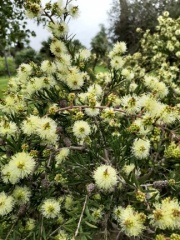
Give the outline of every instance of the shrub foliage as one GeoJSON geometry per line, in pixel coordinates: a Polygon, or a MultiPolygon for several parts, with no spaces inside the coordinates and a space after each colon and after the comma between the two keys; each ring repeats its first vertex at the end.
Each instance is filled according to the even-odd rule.
{"type": "Polygon", "coordinates": [[[45,60],[39,65],[32,63],[19,65],[17,76],[9,81],[9,86],[0,108],[2,112],[0,127],[1,144],[0,148],[1,160],[0,205],[0,237],[4,239],[55,239],[59,240],[78,239],[92,239],[99,232],[98,239],[112,239],[111,233],[115,234],[117,239],[154,239],[159,240],[180,238],[180,206],[178,202],[180,186],[179,165],[180,152],[179,141],[180,141],[179,116],[180,111],[179,96],[180,18],[174,20],[168,16],[168,11],[158,18],[159,25],[155,34],[151,35],[148,30],[144,33],[141,42],[141,49],[133,55],[126,55],[126,43],[117,41],[109,55],[109,71],[94,75],[88,66],[92,59],[89,51],[83,48],[74,53],[66,22],[71,18],[78,17],[79,11],[78,7],[70,0],[66,2],[48,3],[42,8],[39,1],[32,1],[28,0],[26,6],[29,16],[39,17],[40,13],[46,15],[49,22],[48,26],[53,36],[50,50],[55,56],[53,61],[45,60]]]}

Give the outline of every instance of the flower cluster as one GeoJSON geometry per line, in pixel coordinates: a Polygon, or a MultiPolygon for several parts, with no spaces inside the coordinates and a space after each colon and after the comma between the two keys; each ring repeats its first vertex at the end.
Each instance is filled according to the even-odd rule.
{"type": "Polygon", "coordinates": [[[180,34],[180,19],[172,20],[166,12],[158,18],[157,31],[153,34],[148,30],[144,32],[139,50],[132,55],[127,53],[126,42],[117,42],[109,53],[108,58],[109,67],[107,71],[95,73],[91,70],[93,56],[90,51],[84,48],[77,50],[72,43],[68,25],[70,18],[76,18],[79,14],[79,8],[73,0],[52,2],[46,3],[44,7],[39,0],[27,0],[25,5],[27,14],[30,18],[35,17],[40,19],[41,15],[47,17],[47,26],[52,35],[50,50],[52,54],[52,59],[45,59],[38,65],[32,62],[20,65],[17,71],[17,76],[9,80],[7,92],[0,103],[0,171],[1,175],[0,186],[0,238],[5,239],[71,239],[82,238],[93,239],[95,233],[111,231],[118,232],[116,238],[127,239],[135,238],[146,239],[146,235],[151,234],[150,238],[155,239],[178,239],[180,225],[179,186],[180,128],[179,80],[180,34]]]}

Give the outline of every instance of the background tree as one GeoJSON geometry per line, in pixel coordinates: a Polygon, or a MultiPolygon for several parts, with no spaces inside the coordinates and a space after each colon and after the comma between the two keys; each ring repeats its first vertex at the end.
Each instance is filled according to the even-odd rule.
{"type": "Polygon", "coordinates": [[[8,75],[10,75],[7,62],[6,60],[8,55],[7,50],[8,50],[10,54],[14,55],[17,50],[21,50],[23,47],[29,43],[29,38],[31,35],[35,35],[34,31],[31,31],[26,28],[26,23],[27,25],[25,13],[23,6],[24,4],[24,0],[7,0],[5,1],[1,1],[0,14],[0,20],[1,18],[0,27],[0,55],[5,57],[6,64],[8,75]],[[11,51],[11,47],[13,47],[12,52],[11,51]]]}
{"type": "Polygon", "coordinates": [[[50,45],[52,41],[50,37],[48,39],[42,42],[41,43],[41,47],[39,53],[41,55],[43,55],[41,56],[49,59],[52,59],[54,56],[51,52],[49,48],[50,45]]]}
{"type": "Polygon", "coordinates": [[[41,54],[36,52],[33,48],[29,47],[28,48],[24,48],[24,49],[16,53],[15,58],[15,63],[17,67],[21,64],[24,63],[30,63],[32,61],[37,64],[40,64],[42,60],[43,60],[48,57],[45,57],[41,54]]]}
{"type": "Polygon", "coordinates": [[[109,16],[110,26],[109,31],[112,42],[121,41],[126,41],[129,52],[133,53],[138,49],[139,45],[140,34],[136,32],[137,27],[143,30],[149,29],[153,33],[157,24],[157,18],[161,15],[163,11],[169,11],[170,17],[177,18],[180,14],[180,0],[130,0],[113,0],[111,9],[109,12],[109,16]]]}
{"type": "Polygon", "coordinates": [[[107,52],[109,51],[110,47],[110,45],[106,31],[106,29],[104,25],[102,24],[100,24],[100,30],[91,41],[91,52],[95,54],[95,59],[93,65],[93,69],[94,69],[100,59],[105,61],[105,57],[107,52]]]}
{"type": "Polygon", "coordinates": [[[75,39],[71,41],[71,43],[74,47],[76,52],[77,50],[78,52],[78,50],[86,48],[80,41],[79,39],[75,39]]]}

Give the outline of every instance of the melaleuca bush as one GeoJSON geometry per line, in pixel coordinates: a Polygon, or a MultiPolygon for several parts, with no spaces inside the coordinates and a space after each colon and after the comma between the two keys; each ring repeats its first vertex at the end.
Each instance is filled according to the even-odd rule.
{"type": "Polygon", "coordinates": [[[141,239],[147,239],[150,231],[154,240],[160,229],[163,235],[169,231],[169,236],[175,236],[173,231],[179,228],[179,204],[175,197],[178,193],[179,175],[178,177],[179,135],[179,96],[180,92],[179,85],[179,20],[173,20],[166,14],[158,18],[159,24],[156,33],[152,34],[147,30],[142,37],[140,50],[132,55],[127,54],[126,42],[117,42],[108,55],[109,69],[105,72],[94,73],[90,70],[93,58],[89,50],[83,48],[75,52],[69,33],[68,21],[72,18],[76,18],[80,13],[77,4],[72,0],[66,2],[60,1],[46,3],[44,7],[39,0],[32,1],[28,0],[26,4],[27,16],[36,18],[47,17],[47,27],[52,35],[50,50],[53,56],[51,60],[46,58],[38,65],[32,62],[20,65],[17,71],[17,76],[11,79],[6,93],[0,104],[0,109],[2,113],[0,120],[0,155],[1,159],[0,170],[1,174],[0,213],[2,220],[0,224],[3,233],[2,238],[14,237],[18,239],[29,239],[36,238],[73,239],[84,237],[85,233],[88,239],[93,239],[94,233],[112,231],[119,237],[130,239],[134,237],[141,239]],[[168,196],[162,201],[164,195],[168,196]]]}

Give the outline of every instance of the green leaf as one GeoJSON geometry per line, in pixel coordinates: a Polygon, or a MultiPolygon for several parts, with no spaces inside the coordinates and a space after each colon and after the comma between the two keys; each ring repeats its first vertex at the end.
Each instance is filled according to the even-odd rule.
{"type": "Polygon", "coordinates": [[[86,221],[85,222],[89,227],[93,228],[97,228],[98,227],[86,221]]]}

